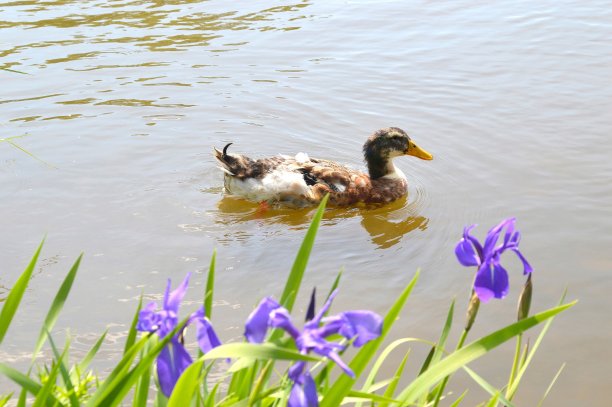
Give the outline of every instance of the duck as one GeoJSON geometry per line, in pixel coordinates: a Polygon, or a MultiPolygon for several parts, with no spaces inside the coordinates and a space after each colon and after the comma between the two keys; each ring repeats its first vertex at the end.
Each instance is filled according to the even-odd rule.
{"type": "Polygon", "coordinates": [[[329,193],[329,205],[341,207],[355,206],[362,204],[386,204],[407,195],[408,183],[405,174],[393,164],[393,158],[406,155],[432,161],[433,156],[414,142],[405,131],[397,127],[388,127],[377,131],[368,137],[363,147],[363,154],[367,169],[367,173],[327,159],[310,158],[307,153],[299,153],[294,156],[282,155],[266,158],[254,159],[241,154],[229,153],[228,148],[234,143],[229,143],[221,150],[213,148],[214,157],[224,174],[224,189],[227,194],[240,197],[257,203],[304,207],[317,205],[329,193]]]}

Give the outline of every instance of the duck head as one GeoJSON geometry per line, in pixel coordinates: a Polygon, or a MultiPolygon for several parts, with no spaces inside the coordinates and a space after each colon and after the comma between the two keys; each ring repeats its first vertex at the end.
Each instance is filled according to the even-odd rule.
{"type": "Polygon", "coordinates": [[[396,127],[392,127],[379,130],[369,137],[363,147],[364,157],[372,180],[392,173],[396,170],[392,163],[393,158],[404,155],[409,155],[417,157],[424,160],[432,160],[433,156],[429,153],[415,144],[404,131],[396,127]]]}

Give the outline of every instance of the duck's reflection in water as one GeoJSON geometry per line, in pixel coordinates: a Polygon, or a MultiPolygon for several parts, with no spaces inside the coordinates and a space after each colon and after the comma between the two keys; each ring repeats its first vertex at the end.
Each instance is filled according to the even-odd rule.
{"type": "MultiPolygon", "coordinates": [[[[408,203],[406,196],[387,205],[347,208],[327,208],[323,217],[323,226],[337,224],[340,220],[356,217],[361,217],[361,225],[369,234],[372,242],[379,248],[384,249],[391,247],[399,242],[404,235],[416,230],[426,231],[430,219],[418,214],[418,203],[408,203]]],[[[311,221],[314,208],[289,208],[267,207],[229,196],[225,196],[218,203],[218,211],[216,222],[227,225],[255,221],[262,221],[287,225],[293,229],[306,229],[311,221]]]]}

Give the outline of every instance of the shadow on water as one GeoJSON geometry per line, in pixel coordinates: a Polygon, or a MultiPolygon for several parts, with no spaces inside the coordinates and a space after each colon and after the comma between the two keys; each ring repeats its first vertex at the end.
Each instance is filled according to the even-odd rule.
{"type": "MultiPolygon", "coordinates": [[[[428,228],[429,219],[418,214],[418,204],[409,202],[405,197],[384,206],[369,206],[353,208],[327,208],[323,217],[322,227],[336,225],[343,220],[358,217],[362,218],[360,224],[370,236],[372,243],[380,249],[386,249],[398,243],[408,233],[419,230],[424,231],[428,228]]],[[[225,195],[217,204],[218,211],[214,222],[224,225],[228,225],[261,221],[271,224],[281,224],[286,225],[293,229],[306,229],[309,225],[315,208],[273,208],[263,209],[257,204],[225,195]]]]}

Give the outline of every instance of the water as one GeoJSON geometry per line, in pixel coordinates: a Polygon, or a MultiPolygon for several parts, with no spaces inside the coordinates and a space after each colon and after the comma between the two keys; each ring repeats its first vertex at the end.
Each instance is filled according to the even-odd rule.
{"type": "MultiPolygon", "coordinates": [[[[256,206],[222,196],[222,179],[210,151],[231,141],[233,150],[257,157],[303,151],[313,157],[330,158],[357,167],[363,166],[360,148],[368,134],[381,127],[400,126],[436,158],[429,163],[405,156],[395,162],[409,177],[409,198],[383,208],[334,210],[326,214],[303,286],[327,289],[341,268],[345,270],[335,310],[366,307],[383,313],[419,267],[421,279],[393,335],[437,338],[451,299],[456,297],[458,313],[463,313],[473,274],[456,263],[452,250],[465,224],[478,223],[477,236],[504,217],[514,215],[523,234],[522,249],[534,266],[534,312],[555,305],[565,288],[581,303],[555,321],[516,398],[518,405],[536,405],[561,363],[568,365],[548,398],[548,405],[606,405],[610,376],[612,261],[612,185],[611,144],[607,137],[612,131],[612,12],[607,1],[514,2],[503,5],[486,2],[301,2],[143,1],[24,1],[0,3],[1,67],[25,73],[0,70],[0,138],[17,137],[0,144],[0,248],[0,298],[5,295],[46,233],[42,259],[0,354],[1,361],[26,367],[35,336],[62,278],[81,251],[86,253],[77,281],[58,325],[58,337],[69,327],[77,352],[93,344],[97,335],[109,326],[111,338],[100,355],[99,369],[107,368],[118,356],[139,295],[158,297],[168,277],[178,282],[188,271],[195,272],[189,297],[193,307],[201,295],[212,250],[218,250],[218,277],[213,320],[223,340],[240,340],[243,322],[253,305],[264,295],[278,295],[313,211],[274,210],[260,215],[256,206]]],[[[512,322],[521,280],[518,261],[509,255],[504,260],[512,275],[509,299],[482,307],[472,338],[512,322]]],[[[494,385],[503,386],[514,350],[510,344],[471,366],[494,385]]],[[[461,373],[450,390],[471,387],[469,406],[486,396],[461,373]]],[[[297,301],[303,311],[306,292],[297,301]]],[[[10,386],[3,377],[0,388],[10,386]]]]}

